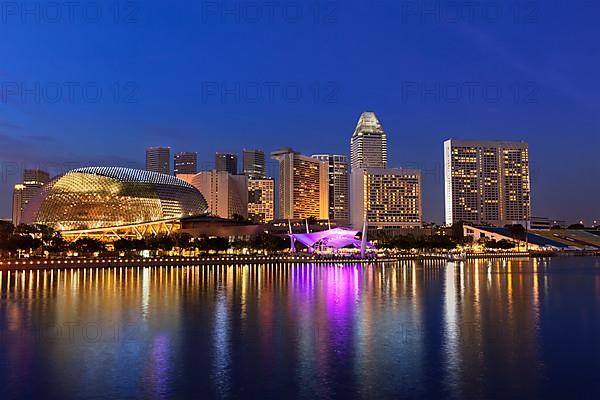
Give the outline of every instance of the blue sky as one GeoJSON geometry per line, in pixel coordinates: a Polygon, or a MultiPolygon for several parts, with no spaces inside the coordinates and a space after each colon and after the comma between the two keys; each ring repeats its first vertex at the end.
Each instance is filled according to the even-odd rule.
{"type": "Polygon", "coordinates": [[[423,168],[425,220],[443,221],[443,141],[449,137],[528,141],[532,158],[533,214],[571,220],[600,220],[599,114],[599,30],[596,21],[600,6],[594,1],[546,2],[482,2],[473,10],[461,2],[401,2],[397,1],[289,2],[253,2],[149,1],[139,2],[82,2],[74,10],[50,8],[47,2],[16,3],[16,10],[4,4],[0,14],[0,155],[2,166],[0,216],[10,217],[11,191],[22,166],[47,166],[52,172],[92,164],[142,166],[146,146],[169,145],[176,151],[198,151],[201,165],[211,164],[215,150],[240,152],[244,148],[264,148],[267,152],[286,145],[307,154],[319,152],[349,153],[349,138],[361,111],[375,110],[389,135],[390,165],[423,168]]]}

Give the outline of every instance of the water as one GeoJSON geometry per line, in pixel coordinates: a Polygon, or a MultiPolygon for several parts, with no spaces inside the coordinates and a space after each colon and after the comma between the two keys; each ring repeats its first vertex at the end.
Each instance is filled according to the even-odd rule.
{"type": "Polygon", "coordinates": [[[0,390],[3,398],[261,398],[366,398],[599,398],[600,392],[600,258],[570,258],[536,260],[445,262],[405,262],[376,266],[264,265],[260,266],[165,268],[124,268],[0,273],[0,390]]]}

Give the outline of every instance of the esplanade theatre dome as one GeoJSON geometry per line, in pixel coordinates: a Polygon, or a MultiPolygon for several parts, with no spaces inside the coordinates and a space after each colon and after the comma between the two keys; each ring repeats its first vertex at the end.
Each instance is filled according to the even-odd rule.
{"type": "Polygon", "coordinates": [[[159,173],[119,167],[91,167],[76,169],[55,178],[41,189],[24,210],[24,224],[44,224],[64,231],[98,229],[143,224],[203,214],[207,211],[207,204],[201,193],[191,185],[176,177],[159,173]]]}

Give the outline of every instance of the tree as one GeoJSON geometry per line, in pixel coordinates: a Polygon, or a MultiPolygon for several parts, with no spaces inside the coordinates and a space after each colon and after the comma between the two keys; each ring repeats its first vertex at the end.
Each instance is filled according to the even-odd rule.
{"type": "Polygon", "coordinates": [[[452,238],[458,242],[462,242],[464,239],[464,222],[460,221],[455,223],[452,226],[452,238]]]}
{"type": "Polygon", "coordinates": [[[11,241],[15,228],[13,224],[9,222],[4,221],[0,221],[0,255],[14,251],[13,247],[13,243],[11,241]]]}
{"type": "Polygon", "coordinates": [[[155,235],[147,238],[146,243],[145,249],[153,251],[163,250],[164,251],[171,251],[175,245],[174,239],[169,236],[165,235],[155,235]]]}
{"type": "Polygon", "coordinates": [[[178,232],[174,234],[173,233],[172,237],[175,247],[179,248],[180,249],[185,250],[189,249],[193,247],[193,242],[192,237],[189,233],[183,232],[178,232]]]}
{"type": "Polygon", "coordinates": [[[520,224],[515,224],[513,225],[506,225],[505,227],[508,229],[509,233],[513,239],[522,241],[525,240],[526,233],[526,229],[520,224]]]}
{"type": "Polygon", "coordinates": [[[284,250],[290,248],[290,239],[285,238],[277,236],[264,232],[258,235],[253,236],[249,242],[250,247],[255,250],[266,250],[270,252],[275,252],[284,250]]]}
{"type": "Polygon", "coordinates": [[[568,229],[575,230],[581,230],[585,229],[585,226],[582,224],[580,223],[576,223],[578,224],[573,224],[568,227],[568,229]]]}
{"type": "Polygon", "coordinates": [[[97,239],[91,238],[81,238],[76,241],[71,243],[69,246],[72,250],[77,252],[81,254],[89,254],[98,253],[104,251],[105,247],[104,243],[97,239]]]}
{"type": "Polygon", "coordinates": [[[125,238],[121,238],[114,242],[113,241],[113,246],[115,250],[115,251],[122,252],[128,252],[134,250],[136,245],[135,241],[125,238]]]}

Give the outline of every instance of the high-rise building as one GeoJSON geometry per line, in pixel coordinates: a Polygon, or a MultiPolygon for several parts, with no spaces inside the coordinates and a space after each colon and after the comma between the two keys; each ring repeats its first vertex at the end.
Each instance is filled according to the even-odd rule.
{"type": "Polygon", "coordinates": [[[19,225],[21,222],[24,210],[34,196],[38,193],[42,186],[50,181],[50,176],[48,172],[38,169],[25,169],[23,172],[23,182],[15,185],[13,192],[13,201],[12,220],[14,225],[19,225]]]}
{"type": "Polygon", "coordinates": [[[248,215],[250,219],[257,223],[265,223],[274,220],[274,179],[266,177],[266,160],[264,151],[260,150],[251,150],[243,149],[243,169],[244,175],[248,177],[248,215]]]}
{"type": "Polygon", "coordinates": [[[256,178],[248,179],[248,218],[257,223],[268,223],[274,219],[274,180],[270,178],[264,178],[260,179],[256,178]]]}
{"type": "Polygon", "coordinates": [[[193,152],[179,152],[174,155],[174,167],[173,171],[175,176],[182,175],[197,174],[197,153],[193,152]]]}
{"type": "Polygon", "coordinates": [[[266,178],[266,160],[264,151],[260,150],[243,150],[243,170],[244,174],[250,178],[266,178]]]}
{"type": "Polygon", "coordinates": [[[306,156],[287,148],[272,153],[273,159],[278,160],[280,165],[279,182],[279,217],[283,219],[303,219],[311,217],[322,219],[327,219],[329,214],[329,204],[328,163],[306,156]]]}
{"type": "Polygon", "coordinates": [[[236,175],[238,172],[238,160],[236,155],[229,153],[216,153],[215,157],[215,161],[216,171],[221,172],[228,172],[229,174],[236,175]]]}
{"type": "Polygon", "coordinates": [[[387,230],[394,229],[422,227],[422,195],[421,174],[420,170],[400,169],[365,168],[357,168],[352,171],[351,216],[351,222],[354,229],[360,229],[363,225],[366,216],[368,223],[369,229],[383,229],[387,230]]]}
{"type": "Polygon", "coordinates": [[[162,173],[170,176],[170,147],[151,147],[146,150],[146,170],[148,171],[162,173]]]}
{"type": "Polygon", "coordinates": [[[334,221],[341,225],[347,225],[349,222],[349,168],[348,157],[343,155],[317,154],[311,157],[328,163],[329,187],[329,219],[334,221]]]}
{"type": "Polygon", "coordinates": [[[12,213],[12,221],[13,225],[18,226],[21,222],[22,216],[24,208],[23,193],[26,187],[21,183],[15,185],[13,190],[12,213]]]}
{"type": "Polygon", "coordinates": [[[457,140],[452,139],[444,142],[445,172],[445,207],[446,221],[448,225],[461,221],[476,224],[489,224],[499,226],[516,223],[527,223],[531,216],[529,161],[528,144],[524,142],[457,140]]]}
{"type": "Polygon", "coordinates": [[[387,139],[386,134],[379,120],[374,112],[364,112],[360,117],[354,132],[351,138],[351,163],[352,169],[361,168],[387,168],[387,139]]]}
{"type": "Polygon", "coordinates": [[[237,216],[248,218],[248,180],[246,176],[242,175],[234,175],[224,171],[219,171],[214,170],[198,172],[189,182],[200,191],[204,197],[208,205],[208,212],[215,216],[228,219],[232,219],[237,216]]]}

